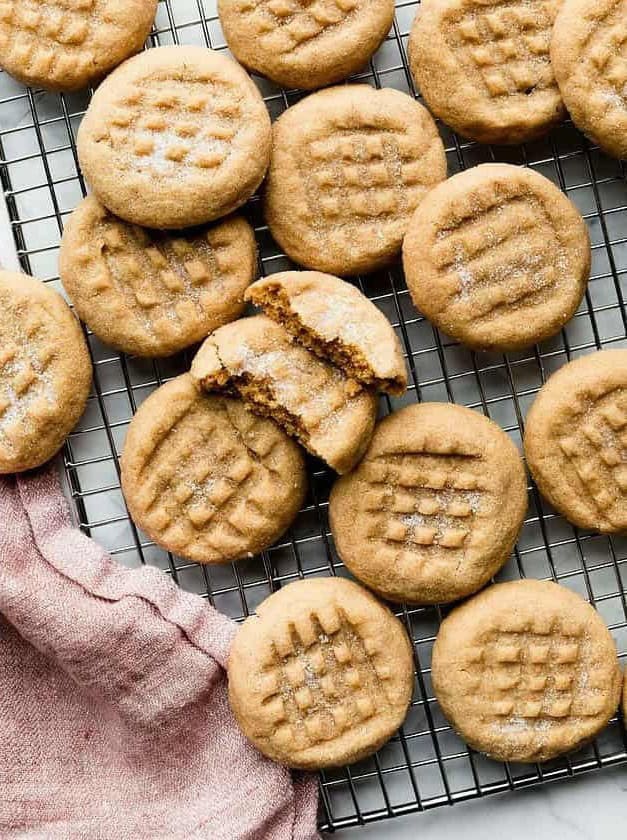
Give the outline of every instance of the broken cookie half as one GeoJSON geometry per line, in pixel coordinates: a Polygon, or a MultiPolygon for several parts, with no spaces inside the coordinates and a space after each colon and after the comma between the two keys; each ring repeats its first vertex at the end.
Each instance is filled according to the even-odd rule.
{"type": "Polygon", "coordinates": [[[252,284],[246,292],[246,299],[259,307],[298,341],[318,356],[340,368],[347,376],[367,387],[394,395],[402,395],[407,387],[407,375],[401,344],[388,319],[367,297],[351,284],[331,275],[313,271],[289,271],[271,275],[252,284]]]}
{"type": "Polygon", "coordinates": [[[374,393],[362,389],[341,370],[323,360],[292,339],[283,327],[263,314],[239,320],[218,329],[206,339],[192,365],[191,375],[207,390],[239,395],[258,413],[272,418],[311,453],[325,461],[340,474],[348,472],[361,458],[370,441],[375,424],[377,403],[374,393]]]}

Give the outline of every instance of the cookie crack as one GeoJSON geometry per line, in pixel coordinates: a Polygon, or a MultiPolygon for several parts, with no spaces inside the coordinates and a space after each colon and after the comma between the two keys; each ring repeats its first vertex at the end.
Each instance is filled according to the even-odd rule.
{"type": "Polygon", "coordinates": [[[255,414],[259,414],[272,420],[288,434],[296,438],[302,445],[316,456],[321,457],[311,446],[309,434],[298,417],[284,406],[280,404],[273,391],[269,378],[243,371],[239,374],[233,374],[221,356],[219,348],[215,340],[209,339],[210,344],[220,365],[222,373],[215,374],[210,378],[200,379],[201,385],[209,391],[214,386],[220,393],[241,398],[251,409],[255,414]]]}
{"type": "MultiPolygon", "coordinates": [[[[227,421],[233,430],[237,438],[244,447],[252,459],[260,466],[269,472],[274,472],[265,463],[263,459],[255,450],[251,448],[244,436],[233,420],[229,412],[228,407],[225,407],[225,414],[227,421]]],[[[221,356],[218,345],[215,341],[211,341],[211,346],[215,349],[215,353],[222,370],[231,376],[228,368],[221,356]]],[[[227,382],[224,389],[221,389],[222,393],[230,394],[227,382]]],[[[240,396],[235,386],[232,390],[233,396],[240,396]]]]}
{"type": "Polygon", "coordinates": [[[356,342],[346,342],[339,333],[330,338],[319,333],[313,324],[307,324],[293,307],[287,294],[277,284],[268,287],[266,293],[258,292],[251,296],[251,300],[263,309],[264,313],[288,332],[295,342],[305,347],[322,360],[330,363],[344,372],[349,380],[354,381],[354,390],[356,395],[364,386],[398,395],[404,391],[404,382],[400,374],[386,377],[377,375],[373,365],[366,357],[356,342]]]}

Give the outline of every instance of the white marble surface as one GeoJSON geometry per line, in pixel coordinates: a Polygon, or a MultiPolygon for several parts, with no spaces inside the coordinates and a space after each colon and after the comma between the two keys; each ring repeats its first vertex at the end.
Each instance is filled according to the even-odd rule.
{"type": "Polygon", "coordinates": [[[327,835],[329,839],[335,836],[339,840],[415,840],[447,840],[452,837],[461,840],[485,840],[487,835],[499,840],[618,840],[627,834],[627,766],[604,771],[532,789],[487,798],[380,823],[327,835]]]}

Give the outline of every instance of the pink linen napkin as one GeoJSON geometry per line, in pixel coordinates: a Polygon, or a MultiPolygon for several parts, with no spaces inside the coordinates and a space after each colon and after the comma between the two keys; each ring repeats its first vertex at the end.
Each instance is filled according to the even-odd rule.
{"type": "Polygon", "coordinates": [[[294,774],[266,759],[249,744],[239,730],[228,706],[224,667],[236,626],[197,596],[183,592],[161,572],[150,567],[129,571],[118,565],[92,541],[70,526],[67,508],[52,467],[26,476],[0,478],[0,831],[1,840],[145,840],[201,838],[227,840],[314,840],[316,833],[317,784],[314,777],[294,774]]]}

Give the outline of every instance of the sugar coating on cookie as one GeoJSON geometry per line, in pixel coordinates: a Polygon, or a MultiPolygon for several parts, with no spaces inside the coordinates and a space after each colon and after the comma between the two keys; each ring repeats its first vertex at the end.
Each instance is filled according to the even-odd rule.
{"type": "Polygon", "coordinates": [[[256,282],[246,291],[246,298],[283,326],[292,336],[321,358],[331,361],[348,376],[369,387],[396,395],[404,393],[407,386],[407,376],[402,347],[390,323],[380,310],[354,286],[336,277],[316,272],[279,272],[256,282]]]}
{"type": "Polygon", "coordinates": [[[363,390],[339,369],[324,361],[293,340],[281,326],[263,314],[237,321],[220,328],[207,338],[193,362],[191,374],[206,390],[236,392],[258,412],[272,418],[314,455],[324,460],[339,473],[349,471],[361,457],[371,438],[376,416],[377,400],[373,394],[363,390]]]}
{"type": "Polygon", "coordinates": [[[16,78],[26,84],[56,90],[73,90],[82,88],[99,79],[121,62],[141,49],[148,36],[156,14],[158,0],[3,0],[0,4],[0,66],[16,78]]]}
{"type": "Polygon", "coordinates": [[[122,488],[132,520],[157,543],[171,552],[200,563],[225,563],[257,553],[269,547],[292,523],[304,499],[307,483],[303,457],[297,445],[271,421],[252,414],[241,401],[221,396],[201,394],[189,373],[162,385],[141,405],[129,427],[122,458],[122,488]]]}
{"type": "Polygon", "coordinates": [[[390,29],[394,18],[394,0],[219,0],[218,7],[221,25],[229,47],[237,59],[251,70],[256,71],[285,87],[312,89],[332,84],[361,69],[381,43],[390,29]]]}
{"type": "Polygon", "coordinates": [[[413,668],[411,644],[403,627],[387,608],[356,584],[341,578],[311,578],[287,585],[260,604],[255,615],[242,625],[232,645],[228,666],[230,704],[244,733],[264,755],[293,768],[316,769],[353,763],[375,752],[395,733],[405,718],[413,690],[413,668]]]}
{"type": "Polygon", "coordinates": [[[404,408],[378,423],[369,450],[355,470],[337,481],[331,493],[329,508],[331,529],[339,556],[351,572],[366,585],[393,601],[425,604],[455,601],[480,589],[508,560],[523,523],[527,507],[525,471],[519,453],[508,437],[495,423],[467,408],[441,403],[425,403],[404,408]]]}
{"type": "Polygon", "coordinates": [[[533,170],[505,164],[485,164],[460,173],[433,189],[425,198],[412,218],[403,247],[403,261],[408,287],[416,307],[444,332],[473,348],[483,350],[512,350],[526,347],[554,335],[572,317],[581,303],[589,276],[591,253],[588,231],[580,212],[552,182],[533,170]]]}
{"type": "Polygon", "coordinates": [[[627,350],[605,350],[582,357],[566,365],[550,377],[537,396],[527,417],[524,445],[529,468],[543,495],[571,522],[581,527],[608,533],[627,533],[627,350]]]}
{"type": "Polygon", "coordinates": [[[257,273],[256,245],[253,230],[243,218],[231,217],[208,226],[173,234],[134,226],[113,215],[94,196],[83,200],[65,224],[60,255],[60,273],[63,284],[81,318],[100,339],[119,350],[140,356],[155,357],[171,355],[203,339],[216,328],[240,316],[245,306],[244,292],[257,273]]]}
{"type": "Polygon", "coordinates": [[[442,624],[433,649],[432,676],[436,697],[450,723],[471,746],[497,760],[524,762],[545,761],[580,747],[593,739],[608,723],[618,706],[622,680],[614,640],[598,613],[577,594],[552,582],[525,580],[492,586],[451,613],[442,624]]]}
{"type": "Polygon", "coordinates": [[[422,0],[410,35],[409,54],[412,74],[420,91],[431,110],[460,134],[480,142],[510,144],[525,142],[542,135],[566,115],[551,65],[549,53],[552,28],[562,0],[428,0],[422,0]]]}
{"type": "Polygon", "coordinates": [[[627,17],[627,0],[564,0],[553,34],[551,45],[551,58],[561,94],[575,125],[610,154],[619,158],[627,158],[627,28],[625,24],[627,17]]]}
{"type": "Polygon", "coordinates": [[[262,182],[269,160],[271,136],[270,117],[260,94],[246,72],[232,60],[212,50],[193,46],[172,46],[149,50],[126,62],[105,80],[93,97],[78,134],[78,151],[82,170],[95,195],[112,212],[131,223],[157,228],[179,228],[202,224],[227,215],[245,202],[262,182]]]}
{"type": "Polygon", "coordinates": [[[77,321],[61,296],[38,280],[23,274],[0,271],[0,306],[2,313],[0,320],[0,474],[19,472],[40,466],[56,454],[84,411],[92,381],[92,367],[86,344],[77,321]]]}
{"type": "Polygon", "coordinates": [[[411,97],[392,89],[374,90],[364,84],[333,88],[313,94],[287,110],[274,124],[272,154],[265,194],[265,215],[272,234],[287,254],[296,262],[306,267],[342,276],[372,271],[387,264],[399,253],[412,213],[428,190],[446,177],[446,156],[435,123],[427,111],[411,97]]]}

